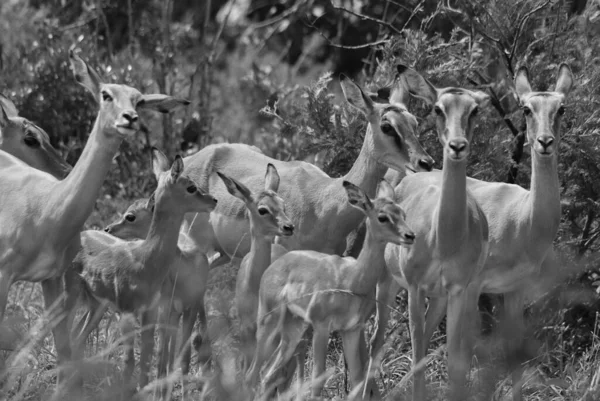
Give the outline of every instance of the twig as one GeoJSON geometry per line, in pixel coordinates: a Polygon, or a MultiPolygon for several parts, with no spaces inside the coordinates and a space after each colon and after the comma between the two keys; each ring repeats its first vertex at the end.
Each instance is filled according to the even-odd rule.
{"type": "Polygon", "coordinates": [[[426,0],[421,0],[414,8],[411,13],[409,17],[403,26],[401,30],[404,31],[404,30],[412,20],[417,13],[419,12],[425,1],[426,0]]]}
{"type": "Polygon", "coordinates": [[[360,19],[372,21],[384,26],[388,27],[391,30],[399,35],[403,33],[392,25],[392,24],[380,19],[355,12],[351,10],[347,9],[343,7],[339,7],[335,6],[331,3],[332,6],[334,10],[344,11],[345,12],[353,15],[360,18],[360,19]]]}
{"type": "Polygon", "coordinates": [[[317,28],[314,24],[305,21],[304,23],[309,27],[314,29],[327,41],[330,46],[338,48],[349,49],[353,50],[357,49],[361,49],[373,46],[381,45],[390,41],[389,39],[383,39],[367,43],[360,45],[350,46],[337,44],[333,42],[323,34],[323,32],[317,28]]]}
{"type": "Polygon", "coordinates": [[[84,20],[75,22],[71,24],[56,28],[57,32],[63,32],[68,30],[80,28],[92,22],[98,18],[98,14],[88,18],[84,20]]]}
{"type": "Polygon", "coordinates": [[[524,16],[522,18],[518,26],[517,31],[514,37],[515,38],[513,42],[509,56],[509,59],[512,60],[514,56],[516,49],[518,43],[523,29],[525,24],[531,16],[547,6],[547,5],[551,3],[551,0],[547,0],[547,1],[537,7],[533,9],[524,16]]]}
{"type": "Polygon", "coordinates": [[[258,23],[253,24],[248,27],[248,29],[260,29],[279,22],[284,19],[298,11],[303,2],[298,0],[294,5],[283,12],[279,15],[268,20],[258,23]]]}

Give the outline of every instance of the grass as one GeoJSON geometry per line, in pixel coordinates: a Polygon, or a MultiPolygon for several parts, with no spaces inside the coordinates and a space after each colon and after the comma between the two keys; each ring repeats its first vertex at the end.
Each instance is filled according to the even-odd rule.
{"type": "MultiPolygon", "coordinates": [[[[528,310],[529,347],[526,353],[530,358],[525,376],[524,395],[526,400],[561,400],[588,401],[600,399],[600,304],[596,293],[583,285],[561,284],[528,310]]],[[[0,351],[0,400],[69,400],[62,388],[56,389],[56,352],[50,331],[51,323],[46,320],[40,284],[17,283],[11,288],[6,315],[7,323],[28,334],[29,340],[15,352],[0,351]]],[[[234,263],[212,270],[206,298],[209,334],[213,340],[213,365],[200,371],[193,357],[191,373],[186,382],[191,389],[191,399],[244,400],[252,398],[241,385],[242,377],[236,370],[235,359],[238,354],[236,311],[233,302],[237,269],[234,263]]],[[[110,311],[88,341],[86,359],[73,367],[85,375],[84,394],[71,399],[105,400],[130,399],[130,391],[121,381],[123,348],[119,343],[121,319],[110,311]]],[[[410,400],[411,349],[408,328],[406,295],[401,292],[393,308],[381,365],[377,375],[377,381],[384,397],[391,400],[410,400]]],[[[471,390],[480,394],[479,399],[510,400],[511,384],[498,336],[480,337],[471,377],[471,390]]],[[[447,386],[444,323],[433,337],[426,371],[429,393],[432,400],[443,400],[447,386]]],[[[329,342],[327,362],[329,376],[323,393],[324,399],[346,399],[349,390],[344,369],[343,351],[339,337],[334,335],[329,342]]],[[[116,216],[116,212],[124,210],[128,201],[103,199],[89,221],[89,227],[101,228],[116,216]]],[[[173,400],[184,399],[181,379],[176,371],[165,380],[173,385],[173,400]]],[[[158,397],[156,381],[136,395],[136,399],[154,399],[158,397]]],[[[310,377],[311,361],[309,356],[304,377],[310,377]]]]}

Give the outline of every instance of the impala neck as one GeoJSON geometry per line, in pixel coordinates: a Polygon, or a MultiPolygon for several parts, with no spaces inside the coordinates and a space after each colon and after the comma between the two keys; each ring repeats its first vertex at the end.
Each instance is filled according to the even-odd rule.
{"type": "Polygon", "coordinates": [[[364,141],[359,156],[348,173],[342,178],[363,189],[369,197],[374,197],[377,186],[380,180],[384,177],[387,167],[378,162],[374,157],[375,152],[371,124],[369,124],[366,131],[364,141]]]}
{"type": "Polygon", "coordinates": [[[57,184],[53,196],[54,209],[51,213],[57,214],[60,227],[61,238],[69,239],[81,231],[86,220],[92,211],[108,171],[112,163],[113,158],[121,143],[123,138],[117,135],[109,137],[100,127],[102,126],[101,115],[99,114],[83,151],[78,161],[68,176],[57,184]]]}
{"type": "Polygon", "coordinates": [[[251,219],[251,245],[248,257],[248,262],[250,267],[250,280],[252,288],[259,288],[262,275],[271,263],[271,254],[272,242],[270,238],[257,233],[252,223],[252,217],[251,219]]]}
{"type": "Polygon", "coordinates": [[[559,185],[557,169],[557,157],[556,152],[552,157],[544,158],[539,156],[536,152],[532,150],[532,170],[530,194],[531,200],[529,214],[529,221],[531,229],[530,239],[534,240],[545,239],[553,240],[558,228],[560,221],[560,200],[559,185]]]}
{"type": "Polygon", "coordinates": [[[356,261],[356,269],[350,274],[348,278],[353,283],[350,287],[353,292],[359,294],[367,294],[372,292],[381,275],[384,271],[386,265],[384,255],[386,243],[377,239],[372,235],[371,224],[368,218],[365,222],[366,226],[366,235],[363,247],[356,261]]]}
{"type": "Polygon", "coordinates": [[[147,260],[151,260],[156,268],[168,270],[172,258],[176,255],[180,228],[184,217],[185,212],[173,213],[173,208],[167,208],[159,203],[158,198],[153,215],[149,231],[144,244],[147,248],[147,260]]]}
{"type": "Polygon", "coordinates": [[[444,157],[442,173],[441,193],[438,205],[437,226],[437,239],[441,257],[453,254],[459,247],[466,235],[467,223],[466,169],[466,160],[460,161],[449,160],[449,157],[444,157]]]}

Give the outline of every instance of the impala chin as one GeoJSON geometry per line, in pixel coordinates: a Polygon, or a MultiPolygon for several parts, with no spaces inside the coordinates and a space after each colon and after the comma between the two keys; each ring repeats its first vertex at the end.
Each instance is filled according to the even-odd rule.
{"type": "Polygon", "coordinates": [[[139,130],[135,128],[127,125],[117,125],[116,127],[119,134],[123,135],[124,136],[132,136],[139,130]]]}

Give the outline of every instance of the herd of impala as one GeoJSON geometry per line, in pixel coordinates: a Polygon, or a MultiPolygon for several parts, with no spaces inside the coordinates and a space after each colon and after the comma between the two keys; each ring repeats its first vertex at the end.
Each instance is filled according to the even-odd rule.
{"type": "MultiPolygon", "coordinates": [[[[239,317],[239,339],[244,345],[239,363],[247,384],[268,397],[286,389],[297,370],[299,382],[303,380],[307,332],[312,329],[313,371],[311,394],[321,395],[329,335],[339,331],[353,386],[361,384],[363,397],[380,397],[370,371],[371,361],[364,335],[365,322],[377,311],[378,326],[372,340],[372,356],[382,349],[390,305],[401,287],[408,290],[410,332],[413,354],[413,400],[426,400],[425,371],[418,363],[424,359],[434,330],[447,315],[449,399],[464,400],[478,321],[477,302],[480,293],[503,293],[506,312],[515,329],[508,348],[520,348],[524,334],[523,309],[528,282],[556,262],[551,244],[559,226],[560,208],[557,157],[561,116],[574,79],[568,65],[560,65],[555,91],[536,92],[531,89],[526,67],[517,71],[514,88],[525,116],[532,163],[531,190],[509,184],[474,180],[465,173],[477,113],[487,105],[488,95],[480,91],[453,87],[437,88],[415,71],[400,64],[388,100],[375,99],[343,75],[339,78],[346,101],[369,120],[363,145],[355,164],[345,176],[334,180],[313,164],[299,161],[286,162],[270,158],[254,147],[241,144],[210,145],[191,156],[170,161],[158,150],[153,148],[153,171],[159,184],[150,198],[135,201],[119,220],[102,231],[82,231],[121,142],[132,137],[141,128],[137,110],[146,108],[164,113],[190,102],[163,94],[142,94],[131,86],[105,83],[76,53],[68,54],[76,81],[93,94],[100,107],[91,133],[78,163],[71,169],[51,146],[46,132],[20,116],[12,101],[0,95],[0,322],[4,315],[9,289],[16,280],[40,282],[51,318],[59,365],[82,357],[88,335],[96,328],[108,307],[141,316],[140,388],[148,384],[156,322],[162,322],[158,377],[173,369],[174,355],[180,355],[182,373],[188,373],[192,348],[197,348],[199,361],[208,361],[211,355],[204,302],[209,269],[231,259],[239,265],[235,301],[239,317]],[[443,170],[432,171],[434,162],[417,140],[417,120],[406,108],[410,96],[421,98],[433,108],[443,152],[443,170]],[[347,236],[365,220],[366,236],[358,257],[343,257],[347,236]],[[74,310],[83,305],[87,311],[76,324],[74,310]],[[197,318],[200,323],[198,340],[192,334],[197,318]],[[179,319],[183,316],[181,339],[177,342],[179,319]]],[[[135,366],[132,334],[126,357],[125,378],[130,379],[135,366]]],[[[513,370],[513,400],[521,400],[522,368],[513,370]]],[[[0,340],[3,349],[13,349],[18,338],[6,334],[0,340]]],[[[59,381],[73,378],[62,368],[59,381]]]]}

